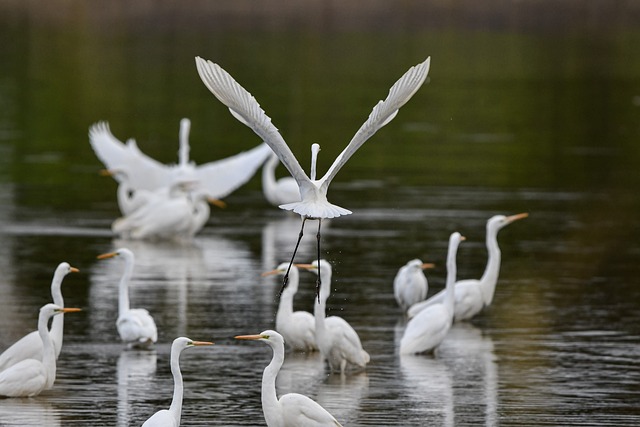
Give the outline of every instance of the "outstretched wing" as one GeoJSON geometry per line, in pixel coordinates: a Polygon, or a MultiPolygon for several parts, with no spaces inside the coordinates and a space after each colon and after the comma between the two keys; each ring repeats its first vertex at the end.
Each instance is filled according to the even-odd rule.
{"type": "Polygon", "coordinates": [[[211,162],[198,166],[195,171],[197,179],[200,183],[201,187],[205,189],[207,196],[214,198],[223,198],[247,182],[255,174],[258,169],[272,153],[271,147],[263,143],[252,149],[218,161],[211,162]]]}
{"type": "Polygon", "coordinates": [[[227,106],[234,117],[252,129],[277,155],[282,163],[301,186],[310,184],[310,180],[289,148],[277,129],[252,95],[233,79],[233,77],[217,64],[196,56],[197,70],[203,82],[207,87],[221,102],[227,106]]]}
{"type": "Polygon", "coordinates": [[[98,122],[90,127],[89,134],[90,143],[96,155],[106,168],[118,172],[114,177],[119,181],[126,179],[133,189],[154,190],[167,184],[170,180],[170,172],[168,167],[149,157],[140,151],[134,140],[130,139],[124,144],[111,133],[107,122],[98,122]]]}
{"type": "Polygon", "coordinates": [[[331,181],[340,169],[363,143],[367,140],[380,129],[390,122],[396,115],[401,107],[411,98],[424,82],[428,74],[430,63],[430,56],[424,62],[410,68],[390,89],[387,98],[383,101],[379,101],[370,114],[368,118],[356,133],[350,142],[347,146],[336,159],[321,180],[324,188],[328,187],[331,181]]]}

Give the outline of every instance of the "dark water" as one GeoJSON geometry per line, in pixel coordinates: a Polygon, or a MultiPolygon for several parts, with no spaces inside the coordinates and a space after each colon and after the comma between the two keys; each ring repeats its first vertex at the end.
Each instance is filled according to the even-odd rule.
{"type": "MultiPolygon", "coordinates": [[[[561,8],[527,0],[490,9],[468,2],[450,6],[378,2],[362,5],[319,3],[304,8],[279,2],[160,2],[155,5],[123,2],[50,2],[43,4],[4,1],[0,11],[0,52],[0,295],[0,349],[35,328],[37,308],[49,301],[49,281],[58,262],[67,261],[82,271],[67,277],[63,288],[66,304],[84,309],[65,318],[65,340],[54,389],[32,399],[0,399],[0,426],[139,425],[152,413],[170,405],[172,385],[168,359],[171,340],[180,335],[217,342],[214,347],[190,349],[181,356],[186,389],[182,425],[264,425],[260,403],[260,373],[270,359],[270,350],[260,343],[237,343],[230,337],[274,327],[278,280],[259,276],[290,256],[299,221],[265,203],[258,177],[228,198],[229,209],[214,211],[206,229],[189,245],[124,242],[113,238],[108,227],[117,214],[114,183],[102,177],[86,136],[91,123],[106,119],[120,139],[135,137],[142,150],[163,162],[176,161],[178,121],[183,117],[192,118],[192,159],[201,164],[257,145],[257,137],[235,121],[201,84],[192,59],[196,54],[219,62],[255,95],[305,166],[311,142],[321,142],[320,170],[328,166],[397,77],[430,54],[433,60],[429,80],[394,121],[363,146],[334,181],[329,199],[355,213],[327,224],[323,240],[324,256],[334,264],[334,290],[328,307],[354,325],[372,359],[365,373],[343,377],[328,374],[316,356],[288,355],[278,380],[280,393],[297,391],[315,398],[345,425],[407,426],[434,425],[637,425],[640,421],[640,227],[639,212],[640,118],[640,10],[633,2],[568,2],[561,8]],[[442,289],[447,238],[456,229],[467,237],[458,254],[459,278],[479,278],[485,265],[484,224],[491,215],[530,212],[530,217],[501,231],[502,271],[492,306],[470,323],[456,325],[436,357],[399,357],[396,349],[405,323],[393,300],[392,283],[397,268],[417,256],[438,265],[429,275],[431,293],[442,289]],[[131,248],[138,257],[131,288],[132,304],[149,309],[159,328],[159,343],[152,352],[124,351],[115,328],[119,262],[95,260],[96,255],[123,246],[131,248]]],[[[314,278],[304,274],[295,308],[312,310],[314,278]]],[[[311,261],[315,242],[310,232],[298,260],[311,261]]]]}

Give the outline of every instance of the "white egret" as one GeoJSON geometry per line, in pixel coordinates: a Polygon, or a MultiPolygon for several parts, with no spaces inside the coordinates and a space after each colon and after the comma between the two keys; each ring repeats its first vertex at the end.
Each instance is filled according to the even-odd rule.
{"type": "Polygon", "coordinates": [[[47,326],[50,318],[56,315],[80,311],[76,308],[63,308],[53,303],[49,303],[40,309],[38,320],[38,335],[42,342],[43,353],[39,359],[32,358],[24,359],[0,372],[0,396],[13,397],[28,397],[38,395],[43,391],[52,388],[56,377],[56,357],[52,339],[47,326]]]}
{"type": "Polygon", "coordinates": [[[157,341],[157,330],[155,322],[147,310],[141,308],[131,309],[129,300],[128,285],[132,275],[135,260],[133,252],[126,248],[121,248],[113,252],[107,253],[99,255],[97,258],[102,260],[121,256],[125,264],[123,274],[119,283],[119,302],[118,317],[116,323],[117,329],[122,341],[133,347],[148,347],[157,341]]]}
{"type": "Polygon", "coordinates": [[[275,173],[276,167],[281,163],[278,157],[274,152],[263,165],[262,174],[262,187],[264,196],[271,205],[278,206],[285,204],[292,203],[300,201],[300,191],[297,182],[293,177],[289,176],[276,179],[275,173]]]}
{"type": "Polygon", "coordinates": [[[244,340],[259,340],[268,344],[273,349],[273,356],[271,361],[264,371],[262,381],[262,404],[264,416],[268,427],[295,427],[318,426],[337,427],[342,426],[331,414],[315,401],[304,395],[296,393],[290,393],[277,397],[275,381],[284,361],[284,340],[280,334],[271,330],[267,330],[257,335],[241,335],[234,338],[244,340]]]}
{"type": "Polygon", "coordinates": [[[174,387],[173,398],[169,409],[161,410],[157,412],[152,416],[146,420],[142,427],[177,427],[180,425],[184,387],[182,374],[180,369],[180,365],[179,361],[182,351],[189,347],[198,346],[206,346],[213,345],[213,342],[195,341],[185,337],[179,337],[173,341],[171,349],[171,370],[174,381],[174,387]]]}
{"type": "Polygon", "coordinates": [[[332,267],[326,260],[322,259],[319,264],[317,260],[309,264],[297,264],[297,266],[322,276],[319,298],[314,303],[314,313],[317,345],[322,355],[328,362],[331,371],[339,371],[343,374],[349,368],[364,369],[370,360],[370,356],[363,348],[358,334],[348,322],[342,318],[337,316],[326,317],[326,302],[330,294],[331,288],[332,267]]]}
{"type": "Polygon", "coordinates": [[[400,343],[400,354],[413,354],[427,352],[433,352],[442,342],[450,329],[453,322],[454,310],[454,288],[456,277],[456,256],[459,243],[465,238],[457,232],[455,232],[450,235],[447,259],[447,275],[444,302],[432,305],[422,311],[407,323],[403,336],[400,343]]]}
{"type": "MultiPolygon", "coordinates": [[[[29,359],[41,360],[43,351],[42,342],[38,331],[33,331],[23,337],[8,348],[0,355],[0,372],[22,360],[29,359]]],[[[53,303],[61,307],[65,306],[61,290],[61,286],[64,278],[67,274],[80,271],[76,268],[70,266],[67,262],[62,262],[56,267],[51,284],[51,292],[53,303]]],[[[64,315],[59,315],[53,318],[50,333],[54,346],[56,359],[58,358],[62,347],[64,323],[64,315]]]]}
{"type": "MultiPolygon", "coordinates": [[[[298,241],[294,249],[290,264],[292,264],[304,230],[304,224],[307,219],[318,219],[317,239],[318,255],[320,260],[320,230],[322,219],[351,214],[350,210],[328,203],[327,194],[330,183],[338,172],[361,145],[396,116],[399,110],[415,93],[426,79],[430,64],[430,58],[411,68],[392,86],[386,99],[377,103],[367,119],[343,151],[338,156],[322,178],[316,180],[316,164],[319,145],[313,143],[310,176],[306,174],[277,129],[252,95],[241,86],[224,70],[218,64],[196,57],[197,70],[206,87],[224,104],[228,107],[234,117],[249,127],[268,144],[299,185],[300,201],[280,205],[281,209],[291,210],[301,215],[302,223],[298,241]]],[[[316,287],[319,292],[321,278],[318,274],[316,287]]],[[[283,288],[287,286],[288,274],[284,275],[283,288]]]]}
{"type": "Polygon", "coordinates": [[[422,301],[426,298],[428,291],[428,281],[423,270],[436,267],[431,263],[424,263],[418,259],[413,259],[400,268],[394,279],[394,295],[397,302],[404,312],[415,303],[422,301]]]}
{"type": "MultiPolygon", "coordinates": [[[[285,342],[293,349],[297,351],[315,351],[317,348],[315,337],[315,322],[314,317],[311,313],[304,311],[293,311],[293,301],[294,297],[297,292],[299,283],[299,272],[297,267],[293,266],[290,271],[290,277],[289,284],[281,294],[278,308],[276,316],[276,330],[285,337],[285,342]]],[[[284,275],[288,267],[288,263],[282,263],[274,270],[262,274],[263,277],[276,274],[284,275]]]]}
{"type": "Polygon", "coordinates": [[[145,204],[146,192],[158,192],[180,182],[190,182],[195,184],[193,189],[200,190],[210,199],[220,199],[230,194],[249,180],[272,152],[266,144],[260,144],[252,149],[227,158],[197,166],[194,162],[189,160],[189,145],[188,138],[191,122],[187,119],[182,119],[180,126],[180,137],[179,160],[178,165],[164,165],[141,152],[132,138],[125,144],[118,140],[111,132],[106,122],[98,122],[90,127],[89,136],[91,145],[98,158],[103,162],[109,172],[123,187],[118,189],[118,202],[123,215],[127,215],[140,206],[145,204]]]}
{"type": "MultiPolygon", "coordinates": [[[[492,302],[499,274],[501,259],[501,253],[497,240],[497,234],[505,226],[515,221],[528,217],[528,212],[510,216],[498,215],[491,217],[486,223],[486,245],[488,252],[488,261],[484,273],[480,280],[472,279],[458,281],[455,285],[455,309],[454,320],[459,321],[470,319],[480,312],[492,302]]],[[[441,303],[444,299],[444,290],[424,301],[414,304],[407,312],[409,318],[416,316],[420,311],[432,304],[441,303]]]]}

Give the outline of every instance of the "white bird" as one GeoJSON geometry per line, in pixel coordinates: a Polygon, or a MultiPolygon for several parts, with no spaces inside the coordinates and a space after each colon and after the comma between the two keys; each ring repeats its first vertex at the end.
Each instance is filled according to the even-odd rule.
{"type": "MultiPolygon", "coordinates": [[[[197,166],[189,158],[189,145],[188,138],[191,122],[187,119],[182,119],[180,129],[179,163],[175,165],[164,165],[142,153],[133,139],[129,139],[125,145],[111,133],[107,122],[99,122],[91,126],[89,132],[90,142],[97,156],[105,165],[108,170],[114,172],[113,177],[120,183],[125,182],[127,192],[118,192],[124,195],[141,190],[154,191],[181,182],[195,182],[197,189],[201,189],[209,198],[220,199],[230,194],[249,180],[272,152],[266,144],[261,144],[252,149],[227,158],[197,166]]],[[[128,204],[125,200],[120,206],[128,204]]],[[[124,215],[131,212],[122,211],[124,215]]]]}
{"type": "Polygon", "coordinates": [[[143,423],[142,427],[177,427],[180,425],[184,387],[182,374],[180,369],[180,365],[179,361],[182,351],[189,347],[198,346],[206,346],[213,345],[213,342],[195,341],[185,337],[179,337],[173,341],[171,349],[171,370],[174,381],[174,387],[173,398],[169,409],[161,410],[157,412],[143,423]]]}
{"type": "Polygon", "coordinates": [[[447,275],[444,302],[432,305],[422,311],[408,322],[400,343],[400,354],[414,354],[428,352],[433,352],[442,342],[445,338],[453,323],[454,309],[454,288],[456,277],[456,256],[459,243],[465,238],[457,232],[455,232],[450,235],[447,259],[447,275]]]}
{"type": "Polygon", "coordinates": [[[415,303],[422,301],[426,298],[428,291],[428,282],[423,270],[436,267],[431,263],[424,263],[418,259],[413,259],[400,268],[394,279],[394,295],[397,302],[404,312],[415,303]]]}
{"type": "MultiPolygon", "coordinates": [[[[0,355],[0,372],[24,359],[31,359],[42,360],[43,343],[38,331],[33,331],[23,337],[8,348],[0,355]]],[[[71,267],[68,263],[64,262],[58,265],[55,271],[51,284],[51,292],[53,303],[61,307],[65,306],[61,290],[61,286],[64,278],[67,274],[80,271],[77,268],[71,267]]],[[[53,343],[57,360],[61,351],[63,341],[64,315],[60,315],[53,318],[50,333],[53,343]]]]}
{"type": "Polygon", "coordinates": [[[332,267],[326,260],[322,259],[319,265],[316,260],[309,264],[297,264],[299,268],[304,268],[316,274],[322,274],[320,294],[314,305],[314,313],[317,345],[322,355],[328,362],[331,371],[337,371],[344,373],[348,368],[364,369],[370,360],[370,356],[363,348],[358,334],[348,322],[342,318],[337,316],[326,317],[326,302],[330,294],[331,288],[332,267]]]}
{"type": "MultiPolygon", "coordinates": [[[[455,321],[467,320],[479,313],[492,302],[499,274],[501,259],[501,253],[497,240],[497,234],[505,226],[517,220],[528,217],[528,212],[510,216],[498,215],[491,217],[486,223],[486,245],[488,252],[488,261],[484,273],[480,280],[470,279],[458,281],[455,285],[455,312],[454,317],[455,321]]],[[[407,313],[409,318],[414,317],[425,308],[434,303],[441,303],[444,299],[444,290],[424,301],[416,304],[409,308],[407,313]]]]}
{"type": "MultiPolygon", "coordinates": [[[[343,151],[338,156],[322,178],[316,180],[316,164],[319,145],[313,143],[310,176],[306,174],[277,129],[252,95],[241,86],[224,70],[218,64],[196,57],[197,70],[206,87],[224,104],[228,107],[232,115],[249,127],[268,144],[299,185],[300,201],[280,205],[281,209],[290,210],[301,215],[302,223],[298,240],[289,265],[293,263],[298,245],[303,236],[304,224],[307,219],[317,219],[319,223],[317,235],[318,245],[318,261],[320,257],[320,229],[322,219],[351,214],[350,210],[328,203],[327,194],[330,183],[338,172],[361,145],[396,116],[399,110],[415,93],[426,79],[430,64],[430,58],[411,68],[392,86],[386,99],[377,103],[367,119],[343,151]]],[[[283,289],[287,284],[288,274],[284,274],[283,289]]],[[[318,293],[321,278],[319,274],[316,285],[318,293]]]]}
{"type": "Polygon", "coordinates": [[[271,361],[264,371],[262,381],[262,404],[264,416],[268,427],[337,427],[342,426],[332,415],[319,404],[305,395],[294,393],[290,393],[277,397],[275,381],[284,361],[284,340],[280,334],[271,330],[267,330],[257,335],[241,335],[234,338],[244,340],[259,340],[268,344],[273,349],[273,356],[271,361]]]}
{"type": "Polygon", "coordinates": [[[38,333],[43,350],[41,358],[37,359],[33,358],[24,359],[0,372],[0,396],[13,397],[28,397],[38,395],[43,391],[52,388],[56,377],[56,357],[52,339],[47,326],[50,318],[55,315],[80,311],[76,308],[63,308],[57,305],[50,303],[40,308],[38,320],[38,333]]]}
{"type": "Polygon", "coordinates": [[[157,330],[155,322],[147,310],[141,308],[131,309],[129,300],[128,285],[132,275],[135,260],[133,252],[126,248],[121,248],[113,252],[102,254],[97,257],[99,259],[107,259],[115,257],[122,257],[125,264],[123,274],[119,283],[119,302],[118,317],[116,323],[117,329],[122,341],[133,347],[148,347],[157,341],[157,330]]]}
{"type": "Polygon", "coordinates": [[[275,171],[280,162],[278,156],[273,152],[262,167],[262,187],[264,196],[271,205],[278,206],[285,204],[292,203],[300,201],[300,191],[297,182],[293,177],[289,176],[276,179],[275,171]]]}
{"type": "MultiPolygon", "coordinates": [[[[285,337],[285,341],[293,350],[298,351],[308,352],[317,350],[315,335],[315,322],[314,317],[311,313],[304,311],[293,311],[293,301],[294,297],[297,292],[299,283],[299,272],[297,267],[293,266],[290,271],[290,278],[289,283],[280,296],[280,300],[276,316],[276,330],[285,337]]],[[[262,274],[263,277],[276,274],[284,275],[288,267],[288,263],[282,263],[274,270],[262,274]]]]}

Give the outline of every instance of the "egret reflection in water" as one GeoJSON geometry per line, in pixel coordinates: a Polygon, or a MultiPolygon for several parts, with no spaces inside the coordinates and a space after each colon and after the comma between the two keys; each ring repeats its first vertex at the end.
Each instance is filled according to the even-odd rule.
{"type": "Polygon", "coordinates": [[[117,362],[117,397],[118,401],[117,410],[117,418],[118,426],[124,427],[131,425],[134,415],[139,419],[141,414],[137,413],[136,409],[136,403],[143,401],[148,395],[149,391],[153,389],[157,363],[157,354],[155,350],[144,350],[126,349],[121,352],[117,362]]]}

